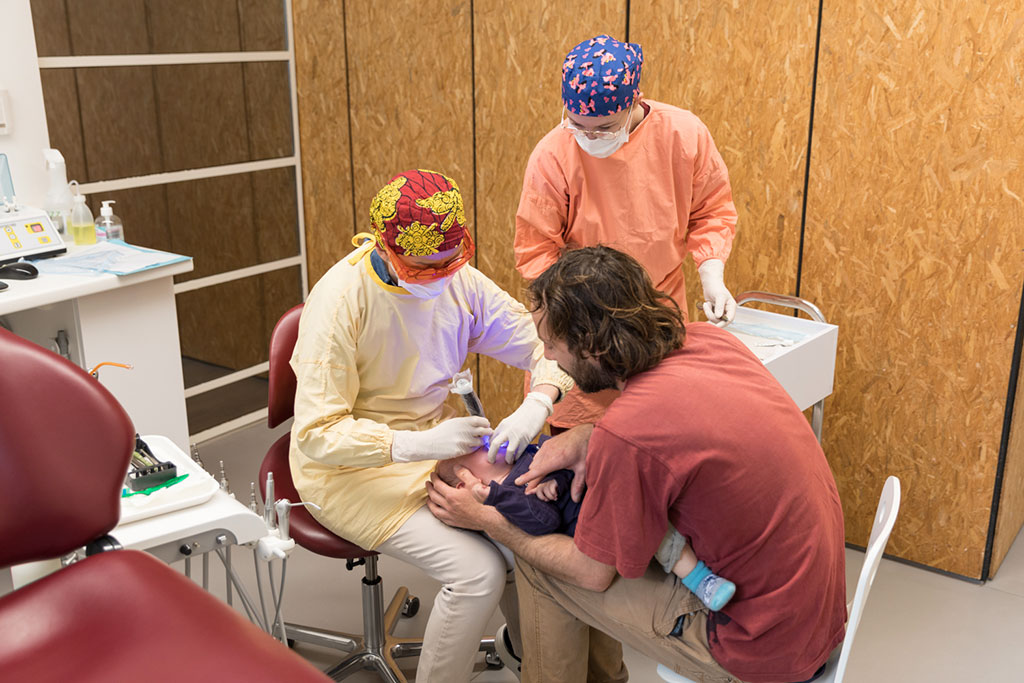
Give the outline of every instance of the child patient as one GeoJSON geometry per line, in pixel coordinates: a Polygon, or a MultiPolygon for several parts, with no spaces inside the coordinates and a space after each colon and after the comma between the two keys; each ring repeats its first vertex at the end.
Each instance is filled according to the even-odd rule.
{"type": "MultiPolygon", "coordinates": [[[[493,506],[513,524],[532,536],[553,533],[574,534],[581,504],[573,501],[570,494],[570,486],[574,473],[570,470],[558,470],[545,477],[534,492],[526,494],[526,485],[515,485],[515,480],[529,469],[539,446],[530,444],[513,465],[506,464],[501,451],[494,464],[487,462],[487,448],[482,448],[461,457],[439,461],[435,472],[449,486],[464,487],[456,472],[459,467],[467,468],[479,481],[471,485],[474,496],[484,504],[493,506]]],[[[736,592],[734,583],[715,574],[697,557],[685,538],[669,524],[669,530],[655,556],[667,573],[672,573],[712,611],[720,610],[736,592]]]]}

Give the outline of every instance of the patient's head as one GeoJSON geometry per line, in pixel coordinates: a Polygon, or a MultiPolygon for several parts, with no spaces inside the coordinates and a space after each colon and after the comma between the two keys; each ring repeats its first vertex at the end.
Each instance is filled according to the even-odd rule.
{"type": "Polygon", "coordinates": [[[486,485],[495,480],[500,483],[510,471],[512,466],[504,462],[504,458],[499,456],[494,464],[487,462],[487,448],[481,448],[468,454],[451,459],[439,461],[435,470],[443,481],[451,486],[458,486],[461,482],[456,473],[456,469],[460,466],[465,467],[486,485]]]}

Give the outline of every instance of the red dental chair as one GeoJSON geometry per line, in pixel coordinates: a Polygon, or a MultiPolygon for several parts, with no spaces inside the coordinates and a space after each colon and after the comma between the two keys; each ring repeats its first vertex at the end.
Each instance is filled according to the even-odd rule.
{"type": "MultiPolygon", "coordinates": [[[[79,683],[121,681],[242,680],[325,681],[323,674],[191,581],[145,552],[114,549],[95,553],[0,598],[0,680],[25,682],[74,681],[79,683]]],[[[134,444],[134,427],[120,404],[97,380],[62,358],[0,328],[0,566],[0,570],[21,563],[58,557],[85,546],[91,548],[117,546],[108,534],[118,523],[120,493],[134,444]]]]}

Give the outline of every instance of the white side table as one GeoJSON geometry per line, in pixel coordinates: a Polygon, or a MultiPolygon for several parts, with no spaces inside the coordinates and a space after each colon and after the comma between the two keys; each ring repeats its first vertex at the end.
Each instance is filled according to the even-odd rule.
{"type": "MultiPolygon", "coordinates": [[[[22,337],[51,350],[60,329],[68,336],[70,359],[86,370],[104,361],[121,362],[135,367],[130,371],[110,367],[100,371],[100,379],[125,408],[140,433],[166,434],[180,449],[188,450],[188,432],[177,320],[172,276],[193,270],[191,259],[126,276],[107,274],[93,276],[42,274],[34,280],[5,280],[10,287],[0,293],[0,322],[22,337]]],[[[62,411],[74,410],[55,396],[54,410],[58,423],[62,411]]]]}

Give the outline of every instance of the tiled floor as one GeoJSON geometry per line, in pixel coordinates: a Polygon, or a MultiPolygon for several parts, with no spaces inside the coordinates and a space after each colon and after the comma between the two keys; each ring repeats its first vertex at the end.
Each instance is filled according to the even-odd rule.
{"type": "MultiPolygon", "coordinates": [[[[1024,540],[1018,539],[995,579],[981,586],[888,560],[882,560],[854,646],[847,675],[847,682],[890,683],[1011,683],[1024,680],[1024,540]]],[[[298,548],[289,561],[287,571],[286,612],[288,620],[345,631],[361,631],[359,574],[347,572],[342,561],[325,559],[298,548]]],[[[248,502],[249,482],[254,480],[263,454],[276,435],[261,426],[245,429],[201,445],[201,455],[212,470],[223,460],[233,489],[241,500],[248,502]]],[[[405,585],[422,600],[421,614],[400,624],[395,634],[413,636],[421,634],[438,585],[413,567],[382,556],[379,570],[385,581],[385,600],[397,586],[405,585]]],[[[632,682],[658,682],[653,663],[629,650],[625,655],[632,682]]],[[[340,659],[338,654],[318,648],[300,646],[298,651],[323,669],[340,659]]],[[[847,550],[847,585],[852,596],[863,555],[859,551],[847,550]]],[[[246,550],[235,551],[234,564],[252,588],[253,563],[246,550]]],[[[474,681],[513,683],[516,679],[507,670],[478,672],[474,681]]],[[[361,683],[380,680],[364,671],[346,680],[361,683]]],[[[491,634],[503,620],[496,614],[488,628],[491,634]]],[[[212,576],[222,576],[217,566],[212,576]]],[[[223,593],[218,580],[215,591],[223,593]]]]}

